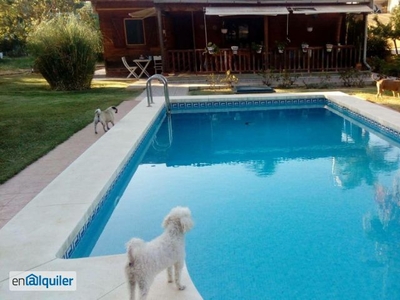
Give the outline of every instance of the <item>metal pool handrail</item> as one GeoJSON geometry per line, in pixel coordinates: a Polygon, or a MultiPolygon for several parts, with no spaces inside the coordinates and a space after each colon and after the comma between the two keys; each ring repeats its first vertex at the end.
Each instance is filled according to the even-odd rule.
{"type": "Polygon", "coordinates": [[[149,107],[154,103],[153,100],[152,90],[151,81],[154,79],[156,79],[163,84],[164,88],[164,93],[167,110],[167,112],[170,112],[170,102],[169,95],[168,84],[167,80],[163,75],[159,74],[155,74],[148,79],[146,83],[147,98],[148,106],[149,107]]]}
{"type": "Polygon", "coordinates": [[[171,115],[172,114],[167,114],[167,118],[168,130],[168,144],[165,144],[163,145],[157,142],[157,134],[155,135],[153,140],[152,143],[153,148],[158,151],[164,151],[170,148],[172,144],[173,140],[172,122],[171,115]]]}

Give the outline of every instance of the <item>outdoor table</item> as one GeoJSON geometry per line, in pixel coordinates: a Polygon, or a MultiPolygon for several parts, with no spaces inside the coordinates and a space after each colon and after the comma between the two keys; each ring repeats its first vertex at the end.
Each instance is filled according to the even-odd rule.
{"type": "Polygon", "coordinates": [[[134,63],[141,69],[141,73],[138,76],[138,78],[142,77],[143,73],[144,74],[148,77],[150,76],[148,72],[146,70],[149,65],[151,61],[151,59],[133,59],[134,63]]]}

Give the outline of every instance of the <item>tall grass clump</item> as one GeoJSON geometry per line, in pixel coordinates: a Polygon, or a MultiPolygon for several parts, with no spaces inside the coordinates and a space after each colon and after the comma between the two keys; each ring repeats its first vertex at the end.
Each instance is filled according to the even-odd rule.
{"type": "Polygon", "coordinates": [[[94,73],[96,61],[100,50],[101,40],[99,32],[93,27],[77,18],[74,14],[69,15],[61,15],[47,21],[41,22],[28,38],[27,43],[29,51],[35,58],[35,68],[39,71],[49,84],[52,89],[57,90],[84,90],[90,88],[94,73]]]}

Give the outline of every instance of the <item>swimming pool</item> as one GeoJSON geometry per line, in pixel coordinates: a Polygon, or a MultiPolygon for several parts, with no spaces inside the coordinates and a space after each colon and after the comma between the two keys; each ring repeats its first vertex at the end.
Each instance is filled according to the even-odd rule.
{"type": "MultiPolygon", "coordinates": [[[[392,268],[388,274],[387,269],[398,261],[395,256],[396,240],[385,241],[384,232],[374,232],[380,205],[374,198],[377,184],[390,188],[397,172],[399,152],[397,148],[379,137],[379,132],[369,132],[353,123],[321,107],[265,111],[249,109],[237,112],[221,112],[214,106],[215,112],[191,115],[191,122],[186,124],[187,114],[173,115],[171,139],[168,121],[161,126],[155,143],[150,145],[144,141],[141,147],[151,149],[135,172],[134,180],[122,196],[120,192],[99,211],[100,226],[95,219],[85,234],[92,243],[96,230],[106,224],[105,234],[98,241],[91,255],[122,253],[124,244],[133,234],[148,240],[159,234],[161,220],[171,207],[178,204],[190,206],[197,225],[187,238],[187,263],[193,281],[205,299],[249,299],[248,294],[253,299],[377,298],[384,292],[389,295],[388,299],[398,294],[398,272],[392,268]],[[383,279],[394,285],[389,293],[382,283],[383,279]],[[104,223],[104,215],[110,215],[110,207],[115,209],[109,221],[104,223]],[[116,239],[115,231],[121,238],[120,242],[116,239]]],[[[130,178],[140,159],[132,159],[130,171],[126,171],[126,177],[130,178]]],[[[126,185],[123,180],[115,184],[118,190],[126,185]]],[[[188,109],[187,105],[176,105],[183,110],[188,109]]]]}

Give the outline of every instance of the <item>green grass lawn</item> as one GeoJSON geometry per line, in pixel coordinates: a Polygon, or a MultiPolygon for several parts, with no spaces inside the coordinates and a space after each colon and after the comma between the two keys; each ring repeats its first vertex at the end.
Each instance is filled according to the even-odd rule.
{"type": "Polygon", "coordinates": [[[5,73],[19,73],[23,72],[27,73],[31,72],[33,64],[33,58],[29,56],[22,57],[16,58],[10,58],[6,56],[2,59],[0,59],[0,72],[5,73]]]}
{"type": "Polygon", "coordinates": [[[99,108],[104,109],[112,105],[117,105],[123,101],[135,98],[142,90],[135,91],[126,89],[130,81],[99,81],[93,82],[92,89],[86,91],[72,92],[51,91],[46,81],[38,74],[23,73],[18,75],[0,76],[0,183],[2,183],[48,152],[93,121],[94,109],[99,108]]]}

